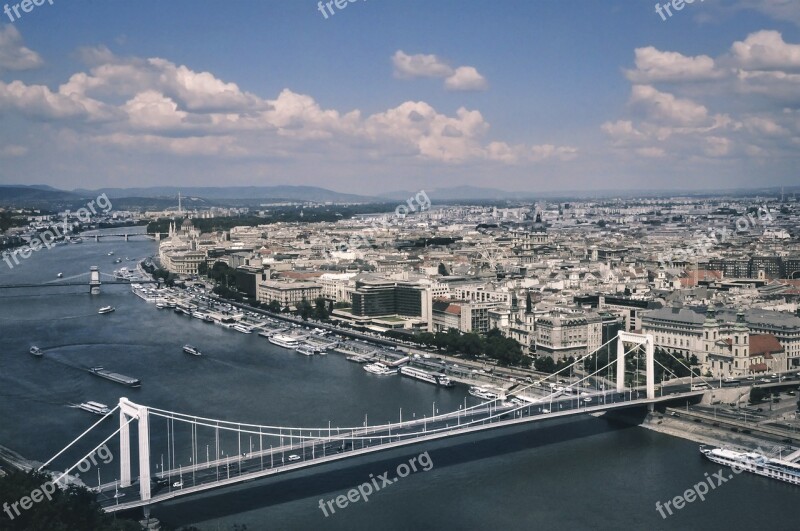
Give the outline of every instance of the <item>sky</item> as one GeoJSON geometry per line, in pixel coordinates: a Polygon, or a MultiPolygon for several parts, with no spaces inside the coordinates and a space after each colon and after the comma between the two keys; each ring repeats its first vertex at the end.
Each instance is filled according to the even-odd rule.
{"type": "Polygon", "coordinates": [[[725,190],[739,187],[800,185],[800,0],[697,0],[674,7],[665,0],[508,0],[493,2],[470,0],[340,0],[327,5],[309,0],[169,0],[35,0],[42,5],[0,0],[0,67],[0,184],[47,184],[61,189],[156,186],[314,185],[345,192],[375,195],[401,190],[433,189],[465,185],[529,192],[608,190],[725,190]]]}

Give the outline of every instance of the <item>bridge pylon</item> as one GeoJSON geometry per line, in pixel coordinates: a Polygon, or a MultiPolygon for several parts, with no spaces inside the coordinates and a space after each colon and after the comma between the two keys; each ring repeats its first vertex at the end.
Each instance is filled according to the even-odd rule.
{"type": "Polygon", "coordinates": [[[617,392],[623,392],[625,381],[625,365],[624,361],[625,351],[625,343],[632,343],[645,346],[645,358],[646,390],[648,399],[655,399],[655,381],[654,358],[654,337],[650,334],[642,335],[619,331],[617,338],[617,392]]]}
{"type": "Polygon", "coordinates": [[[148,408],[131,402],[125,397],[121,397],[119,402],[120,412],[120,485],[123,488],[131,486],[130,440],[129,420],[133,418],[138,420],[139,468],[140,500],[145,501],[151,499],[150,458],[149,425],[149,413],[148,408]]]}
{"type": "Polygon", "coordinates": [[[100,287],[101,285],[100,274],[98,266],[91,266],[90,269],[90,283],[89,281],[90,294],[95,295],[100,294],[100,287]]]}

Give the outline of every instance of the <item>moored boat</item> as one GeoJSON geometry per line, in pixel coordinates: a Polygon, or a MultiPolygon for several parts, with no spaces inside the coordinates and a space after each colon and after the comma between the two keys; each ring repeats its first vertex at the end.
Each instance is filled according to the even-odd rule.
{"type": "Polygon", "coordinates": [[[473,396],[486,400],[493,400],[498,399],[499,395],[483,387],[473,386],[469,388],[468,393],[473,396]]]}
{"type": "Polygon", "coordinates": [[[368,364],[363,366],[364,370],[372,374],[381,375],[387,375],[397,373],[396,369],[390,368],[380,362],[368,364]]]}
{"type": "Polygon", "coordinates": [[[453,385],[449,378],[443,374],[434,374],[414,367],[404,366],[399,369],[400,374],[426,382],[445,387],[452,387],[453,385]]]}
{"type": "Polygon", "coordinates": [[[268,338],[269,342],[285,348],[292,349],[296,349],[299,345],[299,339],[295,337],[290,336],[281,334],[275,334],[268,338]]]}
{"type": "Polygon", "coordinates": [[[768,457],[757,452],[739,452],[724,448],[709,448],[705,446],[700,446],[700,452],[712,462],[731,467],[736,474],[744,471],[796,485],[800,485],[800,465],[787,461],[768,457]]]}
{"type": "Polygon", "coordinates": [[[297,352],[304,355],[309,356],[313,356],[315,353],[314,349],[311,346],[307,345],[300,345],[294,350],[297,352]]]}

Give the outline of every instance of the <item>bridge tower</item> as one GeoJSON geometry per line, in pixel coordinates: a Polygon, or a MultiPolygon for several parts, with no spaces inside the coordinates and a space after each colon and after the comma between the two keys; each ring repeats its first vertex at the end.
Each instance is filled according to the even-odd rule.
{"type": "Polygon", "coordinates": [[[647,399],[655,399],[655,381],[654,358],[654,340],[651,334],[642,335],[619,331],[617,338],[617,392],[624,392],[625,365],[624,361],[625,349],[625,343],[632,343],[645,346],[645,361],[646,385],[647,399]]]}
{"type": "Polygon", "coordinates": [[[130,487],[132,483],[131,479],[130,432],[128,423],[131,418],[138,420],[138,444],[140,498],[144,501],[151,499],[150,453],[149,430],[149,415],[148,408],[131,402],[126,397],[121,397],[119,402],[120,410],[120,488],[130,487]]]}
{"type": "Polygon", "coordinates": [[[100,235],[99,234],[95,234],[94,237],[95,238],[95,242],[99,242],[100,238],[100,235]]]}
{"type": "Polygon", "coordinates": [[[100,282],[100,274],[98,266],[90,266],[90,280],[89,284],[90,290],[90,294],[95,295],[100,293],[101,280],[100,282]]]}
{"type": "Polygon", "coordinates": [[[129,235],[130,234],[126,233],[125,232],[124,237],[125,242],[128,242],[129,240],[129,235]]]}

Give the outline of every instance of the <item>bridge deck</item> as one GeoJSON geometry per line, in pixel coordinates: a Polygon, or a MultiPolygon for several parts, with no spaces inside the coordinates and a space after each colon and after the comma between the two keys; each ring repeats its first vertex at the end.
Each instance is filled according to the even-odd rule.
{"type": "MultiPolygon", "coordinates": [[[[427,434],[418,434],[404,439],[402,435],[392,435],[391,438],[400,437],[400,440],[365,447],[335,454],[278,466],[194,486],[183,488],[162,494],[157,494],[147,501],[138,500],[110,505],[103,508],[105,512],[114,512],[142,507],[188,495],[307,468],[323,464],[430,441],[480,432],[492,429],[507,427],[546,420],[640,406],[700,396],[704,391],[692,391],[663,396],[652,399],[640,399],[602,404],[534,415],[517,417],[510,419],[463,427],[457,425],[449,426],[446,430],[427,434]]],[[[341,436],[316,439],[316,445],[331,440],[347,440],[347,434],[341,436]]],[[[235,458],[226,458],[227,465],[233,462],[240,463],[239,456],[235,458]]],[[[383,432],[373,434],[375,438],[390,438],[383,432]]],[[[408,423],[403,423],[402,427],[420,424],[419,420],[408,423]]],[[[263,455],[263,451],[259,456],[247,458],[252,460],[263,455]]],[[[183,473],[189,473],[186,468],[183,473]]]]}

